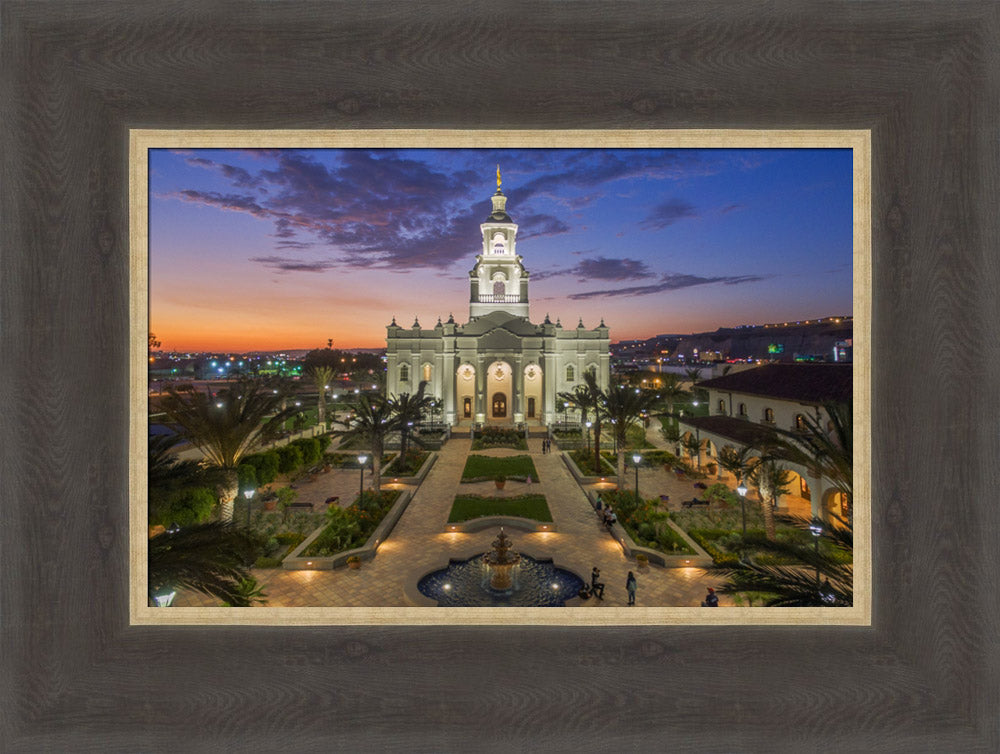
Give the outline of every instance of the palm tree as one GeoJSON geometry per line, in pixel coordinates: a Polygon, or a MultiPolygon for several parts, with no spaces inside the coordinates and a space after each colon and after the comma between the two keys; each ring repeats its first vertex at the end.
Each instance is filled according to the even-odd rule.
{"type": "Polygon", "coordinates": [[[432,397],[423,395],[427,382],[421,381],[415,394],[404,393],[398,396],[389,397],[388,403],[394,416],[394,421],[400,432],[400,453],[401,461],[405,462],[409,444],[411,426],[419,422],[425,411],[429,408],[433,401],[432,397]]]}
{"type": "Polygon", "coordinates": [[[325,424],[326,404],[326,390],[329,389],[329,385],[334,376],[333,366],[321,365],[313,367],[308,373],[314,384],[318,392],[318,423],[325,424]]]}
{"type": "Polygon", "coordinates": [[[761,502],[767,539],[773,541],[776,535],[774,508],[776,507],[781,496],[789,492],[788,484],[792,481],[790,472],[773,458],[765,457],[753,467],[749,474],[749,479],[758,487],[762,500],[761,502]]]}
{"type": "Polygon", "coordinates": [[[619,488],[624,489],[625,451],[628,430],[640,422],[643,412],[652,412],[657,400],[655,394],[620,384],[611,386],[604,395],[599,410],[603,419],[613,425],[617,449],[617,471],[619,488]]]}
{"type": "Polygon", "coordinates": [[[213,397],[210,391],[182,391],[170,386],[161,405],[169,423],[175,425],[178,435],[200,450],[207,464],[223,469],[225,481],[220,498],[222,520],[231,520],[234,500],[238,490],[236,469],[243,457],[255,451],[265,443],[279,436],[287,419],[297,411],[293,407],[279,408],[289,395],[288,383],[281,378],[244,376],[235,380],[213,397]]]}
{"type": "Polygon", "coordinates": [[[799,432],[780,430],[775,444],[789,459],[807,466],[817,476],[830,480],[836,489],[843,494],[847,502],[848,522],[853,521],[853,406],[851,401],[844,403],[826,403],[823,407],[829,420],[830,430],[823,426],[821,414],[814,417],[804,416],[803,430],[799,432]]]}
{"type": "Polygon", "coordinates": [[[674,408],[675,404],[688,396],[688,393],[681,387],[678,375],[669,372],[663,379],[663,384],[657,391],[661,398],[665,403],[667,407],[667,413],[673,420],[674,408]]]}
{"type": "MultiPolygon", "coordinates": [[[[792,540],[775,541],[759,536],[744,537],[744,552],[750,551],[778,558],[795,565],[764,565],[757,563],[752,555],[742,557],[738,565],[720,565],[712,569],[727,576],[727,583],[719,591],[723,593],[762,593],[768,595],[765,606],[819,606],[824,607],[851,606],[853,602],[853,566],[845,556],[853,553],[853,531],[848,521],[839,520],[841,526],[824,527],[819,539],[810,544],[792,540]],[[826,546],[820,549],[819,542],[824,542],[826,546]]],[[[790,516],[778,516],[781,522],[801,531],[809,531],[813,523],[810,519],[790,516]]]]}
{"type": "Polygon", "coordinates": [[[687,377],[691,382],[691,390],[690,390],[692,401],[697,401],[697,395],[695,387],[696,383],[700,380],[701,372],[701,368],[686,368],[685,373],[687,377]]]}
{"type": "Polygon", "coordinates": [[[150,538],[148,542],[148,592],[151,604],[157,595],[183,587],[212,595],[233,606],[248,606],[259,599],[247,594],[243,582],[251,579],[250,567],[256,558],[261,543],[248,529],[234,526],[231,522],[216,521],[185,528],[173,533],[168,531],[150,538]]]}
{"type": "Polygon", "coordinates": [[[673,443],[675,455],[679,457],[681,456],[681,450],[680,446],[681,438],[681,434],[679,429],[676,425],[668,423],[661,426],[661,435],[666,442],[673,443]]]}
{"type": "Polygon", "coordinates": [[[372,454],[373,488],[376,493],[380,492],[381,480],[381,463],[387,437],[398,427],[398,419],[389,400],[380,394],[368,395],[362,394],[352,407],[355,416],[348,422],[348,429],[339,432],[343,439],[341,444],[348,443],[354,440],[359,440],[369,446],[372,454]]]}
{"type": "Polygon", "coordinates": [[[693,434],[688,434],[687,438],[683,440],[683,444],[684,448],[695,463],[696,467],[700,469],[700,457],[701,443],[699,438],[693,434]]]}
{"type": "MultiPolygon", "coordinates": [[[[744,478],[752,467],[751,460],[753,449],[749,446],[742,446],[738,448],[731,445],[726,445],[719,451],[717,459],[720,467],[736,477],[737,488],[741,485],[744,478]]],[[[740,495],[742,518],[742,527],[743,535],[746,536],[746,522],[745,495],[740,495]]]]}

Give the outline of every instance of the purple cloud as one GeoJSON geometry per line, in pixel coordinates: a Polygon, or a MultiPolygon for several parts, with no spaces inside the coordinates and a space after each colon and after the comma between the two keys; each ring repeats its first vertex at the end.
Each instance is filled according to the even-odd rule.
{"type": "Polygon", "coordinates": [[[662,203],[653,209],[649,216],[640,223],[640,227],[647,230],[659,230],[669,226],[682,219],[698,217],[696,209],[689,203],[675,198],[662,203]]]}
{"type": "Polygon", "coordinates": [[[640,296],[697,286],[718,283],[729,285],[733,285],[764,280],[766,277],[753,275],[718,277],[702,277],[693,275],[675,274],[663,274],[659,283],[640,286],[633,286],[625,288],[590,291],[571,294],[566,297],[573,300],[580,300],[603,297],[630,296],[640,296]]]}

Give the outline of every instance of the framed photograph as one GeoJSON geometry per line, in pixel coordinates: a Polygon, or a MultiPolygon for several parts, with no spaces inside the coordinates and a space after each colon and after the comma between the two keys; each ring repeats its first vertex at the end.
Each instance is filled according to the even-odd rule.
{"type": "MultiPolygon", "coordinates": [[[[0,439],[0,636],[2,643],[0,749],[19,752],[612,750],[747,751],[994,751],[1000,749],[997,565],[996,430],[1000,399],[989,386],[1000,365],[993,334],[1000,317],[996,255],[998,20],[994,2],[698,4],[514,3],[80,3],[0,4],[1,233],[0,374],[6,421],[0,439]],[[489,158],[471,168],[455,211],[473,213],[467,253],[431,243],[456,276],[487,249],[481,227],[492,217],[497,164],[529,285],[529,322],[587,329],[623,327],[600,297],[566,300],[565,295],[646,285],[639,278],[579,284],[580,272],[609,271],[597,246],[562,248],[569,261],[549,256],[558,235],[529,237],[530,213],[566,218],[537,195],[516,201],[538,165],[507,166],[500,135],[515,132],[695,133],[691,144],[575,144],[578,149],[706,149],[705,132],[863,134],[870,145],[870,332],[856,337],[871,371],[851,384],[869,386],[867,453],[869,464],[868,550],[853,552],[854,579],[867,557],[871,590],[851,625],[760,624],[758,611],[841,612],[835,608],[650,607],[651,582],[639,571],[635,607],[628,607],[621,541],[603,604],[523,609],[612,615],[605,625],[528,623],[510,611],[483,624],[386,622],[372,611],[413,610],[432,617],[481,608],[425,606],[281,607],[277,586],[262,587],[275,604],[256,607],[152,607],[134,587],[151,520],[132,506],[149,452],[146,428],[136,433],[133,395],[149,400],[149,344],[133,341],[168,312],[157,302],[157,213],[203,212],[218,221],[197,224],[189,240],[208,264],[238,219],[267,227],[271,249],[246,248],[258,272],[317,284],[324,273],[275,269],[288,261],[342,264],[360,249],[343,245],[329,260],[313,232],[193,201],[132,191],[134,133],[218,132],[218,143],[146,145],[166,151],[239,148],[233,133],[289,134],[287,141],[241,147],[310,150],[295,138],[308,131],[360,137],[327,149],[429,149],[370,141],[374,132],[481,131],[488,141],[432,147],[487,150],[489,158]],[[149,202],[149,281],[133,285],[136,198],[149,202]],[[654,610],[687,611],[693,619],[642,620],[654,610]],[[358,609],[339,622],[315,611],[358,609]],[[716,616],[754,617],[739,626],[716,616]],[[185,615],[175,626],[152,620],[185,615]]],[[[401,306],[385,306],[401,333],[471,321],[475,277],[428,282],[428,295],[403,307],[399,276],[385,282],[401,306]]],[[[709,417],[684,414],[699,446],[683,468],[706,466],[707,421],[772,408],[776,425],[796,422],[768,405],[713,395],[709,417]]],[[[216,186],[186,181],[159,189],[256,197],[263,212],[276,211],[255,186],[235,191],[219,165],[277,171],[192,152],[216,186]]],[[[520,392],[512,388],[452,395],[455,413],[525,413],[530,392],[520,392]]],[[[621,218],[665,222],[678,234],[708,227],[680,204],[656,208],[620,205],[621,218]]],[[[566,519],[549,488],[552,457],[532,449],[528,450],[556,527],[566,519]]],[[[657,273],[704,275],[695,265],[655,265],[638,243],[621,256],[657,273]]],[[[475,295],[521,298],[496,269],[475,295]]],[[[514,549],[544,559],[547,553],[526,541],[543,533],[510,528],[514,549]]],[[[326,330],[281,348],[334,349],[326,330]]],[[[617,491],[635,491],[634,464],[620,474],[613,444],[617,491]]],[[[189,347],[245,354],[255,346],[219,341],[189,347]]],[[[593,557],[575,562],[552,559],[588,582],[593,557]]],[[[221,300],[208,297],[201,321],[229,316],[221,300]]],[[[484,554],[497,534],[460,532],[484,554]]],[[[388,551],[348,571],[362,583],[388,551]]],[[[551,402],[552,425],[566,424],[565,446],[574,422],[551,402]]],[[[701,214],[725,208],[678,191],[701,214]]],[[[431,523],[440,530],[455,504],[453,492],[431,523]]],[[[544,200],[581,202],[585,196],[555,189],[544,200]]],[[[601,521],[584,507],[581,525],[600,535],[601,521]]],[[[694,324],[649,335],[690,335],[703,329],[694,324]]],[[[226,269],[206,272],[228,296],[226,269]]],[[[854,328],[865,304],[852,284],[854,328]]],[[[694,478],[680,502],[704,498],[694,478]]],[[[426,228],[414,224],[397,241],[420,239],[426,228]]],[[[744,149],[789,149],[790,144],[746,143],[744,149]]],[[[638,463],[640,493],[655,473],[638,463]]],[[[726,285],[736,299],[757,283],[726,285]]],[[[359,308],[377,297],[366,287],[357,294],[359,308]]],[[[853,145],[805,143],[800,147],[861,149],[853,145]]],[[[490,458],[522,451],[475,451],[490,458]]]]}
{"type": "Polygon", "coordinates": [[[133,325],[133,621],[137,623],[319,623],[595,625],[732,623],[866,625],[870,623],[870,133],[853,131],[469,131],[235,132],[133,131],[130,150],[133,325]],[[238,534],[256,537],[253,567],[226,582],[212,577],[210,531],[221,523],[219,552],[238,534]],[[207,553],[208,565],[175,564],[189,537],[207,553]],[[250,615],[226,589],[248,583],[250,615]],[[202,478],[211,468],[230,475],[228,484],[202,478]]]}

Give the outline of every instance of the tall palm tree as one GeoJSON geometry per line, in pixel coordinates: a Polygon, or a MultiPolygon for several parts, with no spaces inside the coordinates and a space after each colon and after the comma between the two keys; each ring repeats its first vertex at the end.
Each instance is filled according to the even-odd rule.
{"type": "Polygon", "coordinates": [[[318,365],[313,367],[308,373],[314,384],[318,392],[318,422],[322,424],[325,423],[326,408],[326,391],[334,376],[334,371],[332,366],[324,365],[318,365]]]}
{"type": "MultiPolygon", "coordinates": [[[[737,488],[741,485],[743,480],[753,466],[751,461],[753,450],[751,446],[743,446],[735,447],[731,445],[726,445],[719,451],[717,459],[720,467],[736,477],[737,488]]],[[[746,536],[746,502],[745,495],[740,495],[743,535],[746,536]]]]}
{"type": "Polygon", "coordinates": [[[243,376],[235,380],[213,397],[210,391],[182,391],[170,386],[161,405],[169,423],[174,425],[179,435],[201,451],[207,464],[222,469],[225,480],[220,498],[222,520],[231,520],[234,500],[238,490],[236,469],[243,457],[255,451],[265,443],[279,436],[286,420],[297,411],[293,407],[280,408],[289,395],[288,382],[280,378],[243,376]]]}
{"type": "Polygon", "coordinates": [[[640,422],[643,412],[653,412],[657,399],[655,394],[621,384],[611,385],[604,395],[599,411],[605,421],[613,425],[617,448],[617,472],[619,488],[624,489],[625,453],[628,430],[640,422]]]}
{"type": "Polygon", "coordinates": [[[259,541],[249,530],[235,526],[230,522],[217,521],[185,528],[173,533],[165,532],[148,539],[148,594],[152,605],[156,596],[182,587],[212,595],[233,606],[249,606],[255,599],[245,593],[242,583],[251,578],[250,567],[256,557],[260,547],[259,541]]]}
{"type": "Polygon", "coordinates": [[[411,427],[419,422],[424,413],[432,404],[433,398],[423,395],[427,382],[421,381],[415,394],[404,393],[398,396],[391,396],[388,401],[390,408],[393,413],[394,422],[400,432],[400,456],[404,462],[408,451],[411,427]]]}
{"type": "Polygon", "coordinates": [[[700,469],[700,459],[701,441],[695,434],[688,434],[687,438],[683,440],[683,444],[684,448],[695,463],[696,467],[700,469]]]}
{"type": "Polygon", "coordinates": [[[681,387],[678,375],[673,373],[669,373],[664,376],[662,386],[656,390],[667,407],[667,414],[674,420],[674,405],[688,396],[688,393],[681,387]]]}
{"type": "Polygon", "coordinates": [[[719,451],[717,460],[721,468],[735,476],[737,485],[739,486],[751,468],[751,461],[753,448],[749,446],[743,446],[735,447],[731,445],[726,445],[719,451]]]}
{"type": "Polygon", "coordinates": [[[788,486],[791,481],[791,473],[773,458],[766,457],[754,466],[748,475],[751,482],[757,486],[762,498],[761,502],[767,539],[773,541],[776,535],[774,508],[776,507],[781,496],[790,492],[788,486]]]}
{"type": "Polygon", "coordinates": [[[389,400],[380,394],[368,395],[362,394],[352,405],[354,416],[349,420],[347,429],[339,432],[342,437],[342,443],[360,440],[368,445],[372,454],[373,490],[378,494],[381,484],[381,463],[387,436],[398,428],[398,419],[389,400]]]}
{"type": "Polygon", "coordinates": [[[828,403],[822,406],[830,424],[829,430],[823,423],[822,413],[815,417],[805,416],[803,430],[798,433],[779,429],[776,445],[789,459],[807,465],[816,476],[828,479],[847,501],[848,521],[853,521],[853,405],[850,401],[846,403],[828,403]]]}

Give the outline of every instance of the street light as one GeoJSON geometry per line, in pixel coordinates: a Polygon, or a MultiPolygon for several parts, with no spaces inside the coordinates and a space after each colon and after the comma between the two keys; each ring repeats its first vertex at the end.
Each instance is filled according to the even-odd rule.
{"type": "Polygon", "coordinates": [[[252,499],[255,493],[254,489],[250,488],[245,490],[244,493],[247,503],[247,528],[249,529],[251,525],[251,515],[252,499]]]}
{"type": "Polygon", "coordinates": [[[816,562],[816,580],[817,590],[820,591],[819,546],[819,541],[823,532],[823,528],[821,520],[815,516],[809,526],[809,530],[814,538],[816,562]]]}
{"type": "Polygon", "coordinates": [[[362,454],[358,456],[358,459],[360,467],[360,475],[359,498],[359,505],[360,505],[363,494],[364,465],[368,459],[367,455],[362,454]]]}
{"type": "Polygon", "coordinates": [[[745,497],[748,491],[748,490],[741,480],[736,490],[736,491],[740,497],[742,517],[742,529],[744,538],[746,534],[746,520],[745,497]]]}
{"type": "Polygon", "coordinates": [[[568,423],[568,402],[564,402],[564,425],[565,427],[568,423]]]}
{"type": "Polygon", "coordinates": [[[632,457],[634,463],[635,469],[635,488],[636,502],[639,503],[639,465],[642,460],[642,456],[639,454],[634,454],[632,457]]]}
{"type": "Polygon", "coordinates": [[[587,429],[587,452],[589,457],[590,451],[590,429],[592,425],[592,421],[586,421],[585,425],[587,429]]]}

